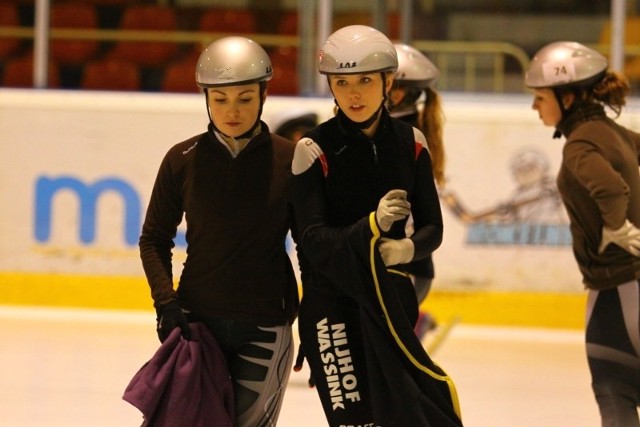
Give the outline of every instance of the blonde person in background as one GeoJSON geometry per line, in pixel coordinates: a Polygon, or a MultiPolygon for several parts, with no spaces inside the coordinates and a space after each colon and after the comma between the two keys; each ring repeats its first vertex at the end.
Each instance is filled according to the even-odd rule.
{"type": "Polygon", "coordinates": [[[142,261],[157,313],[157,334],[162,343],[176,327],[185,339],[191,339],[191,322],[200,322],[206,326],[220,346],[233,380],[236,419],[234,425],[247,427],[276,426],[293,358],[292,325],[297,313],[298,301],[296,277],[285,247],[285,238],[292,226],[292,217],[287,194],[295,143],[272,133],[261,118],[272,69],[271,61],[263,48],[252,40],[242,37],[225,37],[212,42],[200,55],[195,74],[196,82],[203,90],[209,122],[207,131],[173,146],[162,161],[153,189],[139,243],[142,261]],[[172,265],[173,240],[184,215],[186,223],[187,256],[177,288],[173,288],[172,265]]]}
{"type": "Polygon", "coordinates": [[[586,351],[592,379],[592,386],[599,408],[603,427],[640,427],[637,407],[640,402],[640,296],[639,288],[640,266],[640,176],[638,171],[640,154],[640,134],[619,125],[606,114],[605,106],[618,116],[626,102],[630,87],[625,77],[609,70],[606,58],[594,50],[578,43],[565,41],[548,44],[536,53],[525,76],[525,84],[534,91],[533,107],[544,125],[555,128],[554,138],[567,138],[562,147],[562,162],[557,177],[557,186],[569,217],[574,254],[588,292],[586,316],[586,351]]]}
{"type": "MultiPolygon", "coordinates": [[[[433,175],[437,185],[440,189],[444,188],[445,182],[445,152],[443,142],[443,130],[444,116],[441,105],[441,97],[433,87],[439,74],[437,67],[422,53],[415,48],[405,44],[394,44],[398,57],[398,68],[395,74],[393,86],[389,94],[388,107],[391,116],[404,121],[421,130],[426,139],[431,158],[433,175]]],[[[412,274],[417,298],[420,305],[425,301],[430,290],[435,273],[432,255],[410,265],[409,270],[412,274]]],[[[431,314],[421,309],[415,329],[417,336],[422,338],[426,332],[435,328],[437,323],[431,314]]],[[[411,220],[408,226],[413,226],[411,220]]]]}

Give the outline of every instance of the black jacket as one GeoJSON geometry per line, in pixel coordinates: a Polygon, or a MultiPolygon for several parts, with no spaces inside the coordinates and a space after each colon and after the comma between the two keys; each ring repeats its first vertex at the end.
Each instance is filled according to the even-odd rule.
{"type": "MultiPolygon", "coordinates": [[[[415,247],[414,260],[422,260],[438,248],[442,240],[443,226],[440,205],[431,167],[431,160],[422,134],[410,125],[399,120],[393,119],[383,109],[381,122],[375,136],[372,140],[350,125],[342,113],[308,133],[297,149],[294,171],[294,202],[300,238],[299,243],[303,249],[306,260],[313,265],[312,271],[322,270],[324,274],[330,274],[333,269],[327,267],[335,246],[342,244],[350,226],[376,210],[380,199],[391,189],[406,189],[411,206],[415,232],[411,237],[415,247]],[[322,151],[317,159],[313,151],[318,149],[322,151]],[[317,144],[317,149],[310,146],[305,149],[312,142],[317,144]]],[[[397,221],[383,237],[398,238],[405,237],[405,221],[397,221]]],[[[302,286],[319,286],[324,289],[332,286],[332,280],[318,279],[302,286]]],[[[402,271],[410,271],[410,266],[398,266],[402,271]]]]}
{"type": "Polygon", "coordinates": [[[323,346],[318,350],[319,325],[326,320],[345,323],[349,336],[340,352],[350,352],[356,374],[364,363],[367,378],[358,377],[358,391],[370,407],[371,414],[364,413],[344,400],[345,413],[353,408],[355,418],[373,417],[374,425],[411,427],[420,426],[461,426],[455,387],[449,377],[430,359],[413,331],[418,306],[411,282],[405,272],[407,264],[386,269],[378,249],[380,237],[401,238],[405,236],[405,221],[395,223],[388,233],[381,233],[374,218],[379,199],[391,189],[407,189],[416,231],[411,237],[415,247],[414,261],[428,256],[440,245],[443,231],[441,213],[424,136],[410,125],[392,118],[384,110],[380,125],[373,139],[367,137],[349,123],[342,113],[310,132],[297,145],[293,165],[294,208],[300,232],[299,241],[303,253],[302,264],[303,298],[300,315],[301,340],[330,423],[341,419],[340,410],[333,410],[327,384],[325,356],[323,346]]]}
{"type": "Polygon", "coordinates": [[[155,304],[163,304],[177,297],[172,284],[172,257],[173,239],[183,216],[186,221],[187,256],[177,290],[181,306],[201,316],[253,320],[266,324],[283,324],[294,321],[298,305],[297,282],[284,243],[293,218],[287,196],[294,143],[269,132],[265,124],[262,129],[234,159],[212,130],[171,147],[163,160],[155,182],[140,239],[141,257],[155,304]]]}

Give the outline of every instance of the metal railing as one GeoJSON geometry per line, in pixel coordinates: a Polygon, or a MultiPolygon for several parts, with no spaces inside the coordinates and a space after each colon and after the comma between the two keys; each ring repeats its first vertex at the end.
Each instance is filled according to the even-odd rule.
{"type": "MultiPolygon", "coordinates": [[[[506,59],[510,57],[514,59],[520,71],[518,77],[522,80],[524,74],[530,63],[529,55],[521,48],[513,44],[504,42],[445,41],[437,41],[415,40],[412,45],[434,58],[440,72],[438,82],[439,88],[445,90],[450,88],[451,64],[452,57],[461,57],[463,61],[463,90],[472,92],[478,90],[478,78],[480,74],[490,73],[492,82],[491,86],[492,92],[504,92],[506,87],[506,59]],[[483,66],[479,70],[478,61],[482,58],[492,59],[489,67],[483,66]]],[[[519,85],[524,91],[524,84],[519,85]]]]}
{"type": "MultiPolygon", "coordinates": [[[[529,58],[524,50],[513,44],[502,42],[474,42],[414,40],[413,45],[433,58],[441,73],[438,82],[438,88],[445,90],[453,87],[452,75],[462,75],[463,83],[462,91],[477,91],[480,75],[485,76],[488,71],[491,75],[490,89],[494,92],[504,92],[507,72],[505,67],[507,58],[512,57],[524,75],[529,63],[529,58]],[[488,70],[483,58],[491,58],[491,65],[488,70]]],[[[50,39],[83,40],[93,40],[105,42],[128,41],[151,42],[169,42],[181,44],[199,44],[204,47],[213,40],[232,34],[220,32],[175,31],[127,30],[50,28],[50,39]]],[[[265,47],[290,46],[299,47],[299,38],[295,36],[260,34],[246,34],[265,47]]],[[[12,27],[0,26],[0,38],[11,38],[34,39],[34,29],[30,27],[12,27]]]]}
{"type": "MultiPolygon", "coordinates": [[[[218,38],[231,35],[239,35],[235,33],[215,32],[181,31],[128,30],[115,29],[111,30],[101,29],[57,28],[50,28],[50,39],[83,40],[92,40],[108,42],[123,41],[158,42],[170,42],[183,44],[198,43],[204,46],[218,38]]],[[[292,36],[261,34],[245,34],[260,44],[266,46],[298,46],[298,36],[292,36]]],[[[0,38],[12,38],[33,39],[35,33],[33,27],[16,27],[0,26],[0,38]]]]}

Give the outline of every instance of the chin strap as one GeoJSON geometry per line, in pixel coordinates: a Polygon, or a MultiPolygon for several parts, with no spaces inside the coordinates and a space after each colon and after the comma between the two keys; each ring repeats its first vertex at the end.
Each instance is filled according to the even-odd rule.
{"type": "Polygon", "coordinates": [[[373,114],[370,118],[362,122],[355,122],[351,120],[345,115],[345,118],[351,122],[354,126],[361,130],[367,129],[371,127],[373,124],[378,118],[383,107],[383,103],[381,103],[377,110],[373,114]]]}
{"type": "MultiPolygon", "coordinates": [[[[561,119],[559,123],[562,123],[565,119],[567,117],[568,111],[564,106],[561,95],[559,90],[554,88],[553,91],[556,101],[558,104],[561,111],[561,119]]],[[[556,128],[552,136],[553,139],[557,139],[561,138],[562,134],[560,130],[556,128]]]]}

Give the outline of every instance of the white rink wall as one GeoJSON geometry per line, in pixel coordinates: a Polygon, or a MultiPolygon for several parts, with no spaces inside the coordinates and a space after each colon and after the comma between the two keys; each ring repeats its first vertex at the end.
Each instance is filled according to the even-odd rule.
{"type": "MultiPolygon", "coordinates": [[[[137,249],[137,239],[157,169],[166,151],[174,144],[204,131],[208,120],[203,96],[196,95],[20,90],[0,89],[1,210],[0,275],[110,276],[143,277],[137,249]]],[[[518,187],[513,170],[525,173],[532,163],[547,165],[546,179],[555,187],[554,179],[560,160],[562,141],[550,138],[553,130],[542,126],[530,105],[530,96],[467,96],[445,93],[442,98],[446,117],[445,128],[447,191],[453,193],[466,212],[457,214],[443,201],[445,232],[444,243],[434,256],[439,289],[482,291],[520,291],[581,292],[582,288],[570,249],[567,226],[563,216],[547,205],[535,203],[535,194],[518,187]],[[491,212],[508,215],[493,223],[481,214],[491,212]],[[518,210],[520,217],[508,216],[519,201],[525,200],[518,210]]],[[[263,119],[272,126],[281,115],[297,110],[314,110],[324,119],[332,115],[333,99],[269,97],[265,105],[263,119]]],[[[620,122],[640,131],[640,109],[633,103],[620,117],[620,122]]],[[[183,247],[179,247],[175,259],[184,258],[183,247]]]]}

